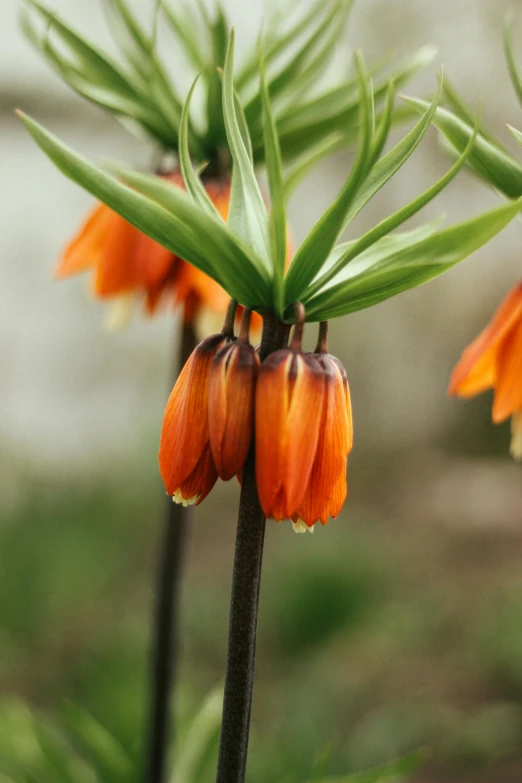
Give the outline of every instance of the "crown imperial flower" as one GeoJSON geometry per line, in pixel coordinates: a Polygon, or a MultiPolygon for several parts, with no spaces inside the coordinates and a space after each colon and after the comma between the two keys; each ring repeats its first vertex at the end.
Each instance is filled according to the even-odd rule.
{"type": "Polygon", "coordinates": [[[512,428],[511,454],[515,459],[522,460],[522,281],[504,299],[491,321],[472,343],[466,348],[454,369],[449,386],[449,394],[466,398],[474,396],[490,388],[494,388],[494,397],[492,418],[495,423],[501,423],[511,415],[512,428]]]}
{"type": "Polygon", "coordinates": [[[346,470],[347,457],[353,446],[353,432],[350,396],[345,370],[339,360],[327,352],[327,321],[321,327],[318,345],[313,355],[322,370],[324,381],[324,394],[316,453],[310,476],[303,499],[296,513],[292,518],[295,532],[312,531],[314,524],[319,520],[324,526],[330,517],[335,518],[341,510],[347,495],[346,470]]]}
{"type": "Polygon", "coordinates": [[[304,309],[296,324],[291,346],[272,353],[261,365],[256,392],[256,473],[260,503],[266,516],[279,521],[292,517],[302,501],[312,468],[318,441],[324,390],[324,380],[320,365],[314,356],[301,353],[301,346],[304,318],[304,309]]]}
{"type": "Polygon", "coordinates": [[[254,425],[255,386],[260,362],[256,350],[248,341],[251,311],[245,311],[239,340],[222,347],[212,361],[209,378],[209,424],[210,442],[214,460],[219,476],[224,480],[230,479],[241,471],[247,456],[252,440],[254,425]]]}
{"type": "Polygon", "coordinates": [[[235,308],[229,308],[223,331],[207,338],[197,346],[189,358],[178,378],[167,403],[161,433],[159,455],[160,470],[168,494],[172,496],[174,501],[184,505],[199,504],[212,489],[218,478],[218,474],[211,452],[208,418],[208,392],[210,368],[216,353],[232,339],[232,324],[235,308]]]}

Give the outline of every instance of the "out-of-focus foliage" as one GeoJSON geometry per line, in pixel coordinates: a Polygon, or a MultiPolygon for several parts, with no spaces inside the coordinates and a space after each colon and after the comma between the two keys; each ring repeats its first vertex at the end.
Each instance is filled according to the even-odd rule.
{"type": "MultiPolygon", "coordinates": [[[[384,468],[363,469],[374,499],[372,513],[354,508],[304,541],[278,525],[267,529],[267,551],[260,611],[260,639],[249,765],[250,783],[302,783],[357,774],[424,745],[434,752],[413,780],[428,783],[486,780],[498,783],[519,783],[522,764],[522,639],[518,619],[522,610],[522,585],[519,566],[522,542],[517,532],[466,530],[450,512],[442,525],[429,507],[391,520],[387,498],[375,498],[375,485],[382,488],[384,468]]],[[[145,450],[144,479],[124,470],[125,480],[88,489],[80,483],[27,484],[11,511],[4,509],[0,529],[0,747],[4,771],[9,754],[31,761],[39,753],[34,724],[43,724],[88,782],[92,780],[92,763],[76,739],[72,744],[66,702],[76,704],[82,718],[104,728],[99,733],[141,772],[147,711],[147,655],[156,535],[150,520],[160,520],[161,495],[154,480],[153,445],[145,450]],[[148,499],[156,494],[159,507],[151,507],[148,499]]],[[[225,656],[233,524],[217,526],[205,508],[192,532],[193,542],[183,603],[184,642],[177,713],[181,721],[180,749],[188,737],[205,696],[222,675],[225,656]]],[[[208,752],[198,771],[203,783],[214,780],[217,745],[210,717],[208,752]]],[[[393,475],[394,498],[405,493],[393,475]]],[[[221,713],[216,698],[214,718],[221,713]]]]}
{"type": "MultiPolygon", "coordinates": [[[[495,138],[484,125],[480,124],[476,141],[466,163],[482,180],[511,200],[522,197],[522,166],[499,139],[495,138]]],[[[474,123],[472,114],[466,102],[454,87],[446,80],[444,87],[444,97],[449,109],[437,108],[433,120],[440,132],[445,146],[451,155],[460,154],[466,147],[474,133],[474,123]]],[[[522,105],[522,75],[518,64],[513,37],[515,15],[513,10],[506,15],[504,23],[504,48],[507,65],[512,85],[519,101],[522,105]]],[[[427,103],[416,99],[406,98],[408,105],[420,112],[425,112],[427,103]]],[[[522,144],[522,134],[515,128],[508,124],[508,129],[518,144],[522,144]]]]}
{"type": "MultiPolygon", "coordinates": [[[[107,0],[108,19],[118,50],[117,59],[87,39],[39,0],[24,0],[22,24],[27,37],[65,81],[81,95],[107,109],[127,123],[132,123],[167,149],[178,150],[182,101],[177,83],[158,48],[157,29],[160,24],[170,29],[177,52],[183,55],[188,67],[197,71],[207,65],[203,79],[205,86],[204,115],[200,124],[189,122],[188,135],[191,151],[198,160],[217,166],[226,146],[226,136],[221,107],[221,87],[218,69],[224,67],[230,24],[220,4],[211,14],[202,3],[186,4],[164,0],[158,4],[149,29],[141,23],[125,0],[107,0]]],[[[299,158],[312,151],[316,161],[330,151],[351,144],[358,120],[358,93],[356,76],[348,74],[334,85],[322,86],[321,78],[345,32],[353,0],[329,0],[325,3],[314,0],[304,9],[299,3],[297,15],[292,9],[279,9],[279,15],[265,24],[263,32],[266,44],[267,88],[272,99],[284,160],[297,163],[297,179],[301,168],[299,158]]],[[[256,162],[262,162],[265,154],[261,101],[257,83],[258,61],[255,51],[238,69],[236,82],[251,137],[256,162]]],[[[388,61],[382,61],[371,69],[375,84],[374,95],[378,105],[385,96],[388,81],[392,79],[397,86],[408,81],[413,74],[433,59],[434,48],[427,46],[390,69],[388,61]]]]}

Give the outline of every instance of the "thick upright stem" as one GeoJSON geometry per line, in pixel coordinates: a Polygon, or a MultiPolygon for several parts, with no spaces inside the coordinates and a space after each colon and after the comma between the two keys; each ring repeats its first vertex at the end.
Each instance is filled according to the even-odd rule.
{"type": "MultiPolygon", "coordinates": [[[[238,521],[232,587],[225,689],[217,777],[217,783],[243,783],[245,777],[253,686],[257,622],[263,548],[265,529],[265,518],[259,502],[255,474],[255,462],[254,445],[252,445],[243,472],[238,521]]],[[[285,346],[288,336],[288,329],[276,323],[272,317],[265,318],[260,353],[261,361],[275,349],[285,346]]]]}
{"type": "MultiPolygon", "coordinates": [[[[155,612],[153,622],[151,656],[151,693],[146,775],[146,783],[163,783],[165,779],[165,766],[169,742],[172,736],[172,696],[179,653],[179,617],[181,580],[187,528],[192,509],[173,503],[171,497],[166,497],[164,528],[158,556],[155,612]]],[[[184,325],[179,351],[179,357],[174,366],[174,379],[195,348],[196,338],[192,326],[184,325]]]]}

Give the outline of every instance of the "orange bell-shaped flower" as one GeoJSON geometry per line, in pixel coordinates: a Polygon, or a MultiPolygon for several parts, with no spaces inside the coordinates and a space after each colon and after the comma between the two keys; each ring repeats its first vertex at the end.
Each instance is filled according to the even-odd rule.
{"type": "Polygon", "coordinates": [[[296,324],[291,348],[279,350],[269,355],[260,368],[256,392],[256,474],[260,503],[265,515],[279,521],[294,516],[301,504],[305,493],[316,454],[322,410],[324,389],[323,373],[315,357],[300,352],[303,327],[303,319],[296,324]]]}
{"type": "Polygon", "coordinates": [[[168,494],[172,496],[174,501],[187,505],[201,502],[211,490],[219,476],[211,453],[208,419],[208,392],[210,368],[216,353],[232,339],[235,304],[231,302],[222,332],[207,338],[195,348],[181,372],[169,398],[165,411],[160,441],[159,456],[160,471],[168,494]]]}
{"type": "Polygon", "coordinates": [[[512,416],[512,430],[511,453],[515,459],[522,459],[522,283],[519,283],[508,295],[501,304],[490,323],[466,349],[454,369],[449,386],[449,394],[466,398],[474,396],[490,388],[494,388],[494,397],[492,418],[495,423],[499,423],[512,416]]]}
{"type": "Polygon", "coordinates": [[[251,311],[246,310],[243,317],[239,340],[221,348],[212,361],[209,379],[209,406],[208,410],[210,442],[214,460],[219,476],[224,480],[230,479],[242,470],[251,444],[254,428],[255,387],[260,362],[256,350],[248,342],[251,311]]]}
{"type": "Polygon", "coordinates": [[[353,431],[350,395],[345,370],[337,358],[327,353],[327,322],[321,324],[319,340],[314,356],[322,369],[324,380],[324,395],[316,454],[309,480],[302,502],[293,520],[295,532],[313,531],[313,525],[318,521],[325,525],[330,517],[335,518],[343,506],[347,494],[346,469],[347,457],[353,446],[353,431]]]}

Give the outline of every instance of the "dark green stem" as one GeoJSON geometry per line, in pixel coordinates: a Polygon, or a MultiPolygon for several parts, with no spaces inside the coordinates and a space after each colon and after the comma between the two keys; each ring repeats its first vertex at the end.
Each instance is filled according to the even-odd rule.
{"type": "MultiPolygon", "coordinates": [[[[166,776],[166,762],[169,744],[172,738],[172,696],[179,654],[179,620],[181,581],[187,530],[191,509],[174,503],[171,498],[166,497],[164,528],[158,556],[156,595],[151,656],[151,694],[146,774],[144,779],[149,783],[164,783],[166,776]]],[[[179,360],[175,364],[175,378],[196,346],[196,339],[192,325],[184,325],[179,351],[179,360]]]]}
{"type": "MultiPolygon", "coordinates": [[[[233,574],[226,674],[222,724],[217,775],[217,783],[243,783],[245,778],[253,687],[257,622],[265,525],[265,517],[259,502],[255,474],[255,456],[253,443],[243,470],[233,574]]],[[[267,316],[264,320],[260,357],[263,361],[269,353],[286,345],[288,337],[288,328],[275,322],[273,316],[267,316]]]]}

